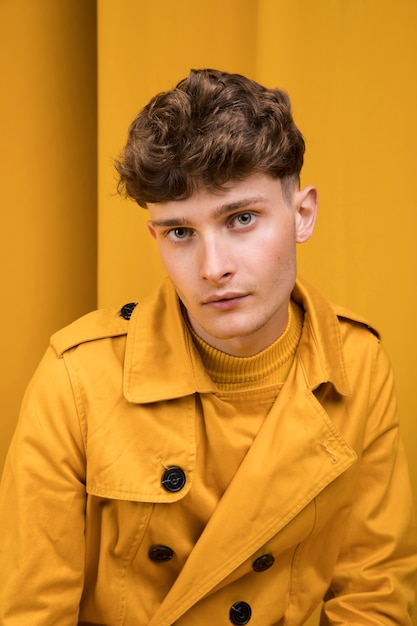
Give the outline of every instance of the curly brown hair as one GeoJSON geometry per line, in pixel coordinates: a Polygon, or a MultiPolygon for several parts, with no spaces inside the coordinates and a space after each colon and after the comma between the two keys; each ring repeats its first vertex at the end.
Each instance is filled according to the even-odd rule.
{"type": "Polygon", "coordinates": [[[191,70],[188,77],[179,82],[175,89],[156,95],[139,113],[130,126],[127,143],[115,164],[119,175],[118,191],[145,207],[147,202],[160,202],[185,199],[191,196],[194,191],[203,187],[219,191],[230,181],[243,179],[254,173],[263,173],[282,180],[284,188],[298,180],[303,162],[305,146],[303,138],[292,117],[290,101],[286,93],[278,89],[268,89],[254,81],[243,76],[210,69],[191,70]]]}

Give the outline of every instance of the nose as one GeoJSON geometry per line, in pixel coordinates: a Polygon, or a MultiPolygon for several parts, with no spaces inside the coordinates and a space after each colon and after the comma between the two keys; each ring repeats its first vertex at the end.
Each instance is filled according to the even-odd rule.
{"type": "Polygon", "coordinates": [[[211,283],[216,284],[226,282],[230,276],[232,276],[235,270],[231,254],[230,248],[227,247],[225,242],[220,239],[209,239],[211,240],[202,242],[200,256],[200,277],[211,283]]]}

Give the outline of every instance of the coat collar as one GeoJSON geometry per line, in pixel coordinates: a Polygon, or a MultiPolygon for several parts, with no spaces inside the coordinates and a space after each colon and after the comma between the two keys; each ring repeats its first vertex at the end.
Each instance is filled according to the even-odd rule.
{"type": "MultiPolygon", "coordinates": [[[[184,322],[178,298],[170,280],[166,279],[155,293],[143,300],[136,308],[130,321],[127,339],[124,376],[124,392],[127,400],[136,403],[145,403],[177,398],[196,393],[207,393],[216,391],[216,387],[201,365],[200,357],[184,322]]],[[[341,394],[350,395],[350,389],[343,356],[339,320],[332,306],[316,291],[301,279],[297,279],[292,296],[305,310],[305,323],[298,351],[309,388],[314,389],[324,382],[332,382],[341,394]]]]}
{"type": "Polygon", "coordinates": [[[183,397],[197,392],[202,393],[215,391],[215,385],[202,367],[198,365],[200,361],[198,352],[194,345],[183,318],[178,297],[170,280],[166,279],[156,292],[138,304],[132,315],[129,326],[126,347],[124,377],[124,393],[127,400],[136,403],[146,403],[183,397]]]}
{"type": "Polygon", "coordinates": [[[303,365],[308,387],[312,390],[316,389],[321,383],[331,382],[342,395],[350,395],[351,391],[348,379],[342,347],[340,321],[332,305],[326,300],[312,287],[302,279],[298,278],[292,294],[293,299],[303,307],[305,314],[304,327],[298,351],[299,356],[303,365]]]}

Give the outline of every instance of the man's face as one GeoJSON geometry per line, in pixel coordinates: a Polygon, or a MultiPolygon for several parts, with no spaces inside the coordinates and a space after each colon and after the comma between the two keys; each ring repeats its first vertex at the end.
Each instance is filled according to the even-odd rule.
{"type": "Polygon", "coordinates": [[[188,314],[190,323],[198,335],[215,348],[236,356],[251,356],[266,348],[284,331],[288,320],[288,306],[296,275],[296,243],[307,240],[313,231],[317,205],[316,189],[311,186],[301,191],[294,190],[290,198],[284,197],[280,181],[263,174],[255,174],[242,181],[233,182],[222,192],[200,190],[185,200],[148,204],[151,219],[147,226],[157,242],[162,262],[188,314]]]}

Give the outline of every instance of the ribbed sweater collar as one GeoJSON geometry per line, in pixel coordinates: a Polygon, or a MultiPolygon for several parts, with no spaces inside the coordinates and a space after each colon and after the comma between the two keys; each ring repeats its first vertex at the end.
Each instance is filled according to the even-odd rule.
{"type": "Polygon", "coordinates": [[[289,307],[289,314],[287,326],[283,334],[270,346],[256,355],[248,357],[240,357],[232,356],[214,348],[199,337],[188,324],[188,326],[207,373],[220,390],[234,391],[232,390],[254,389],[284,382],[291,366],[301,336],[303,323],[303,310],[291,299],[289,307]]]}

